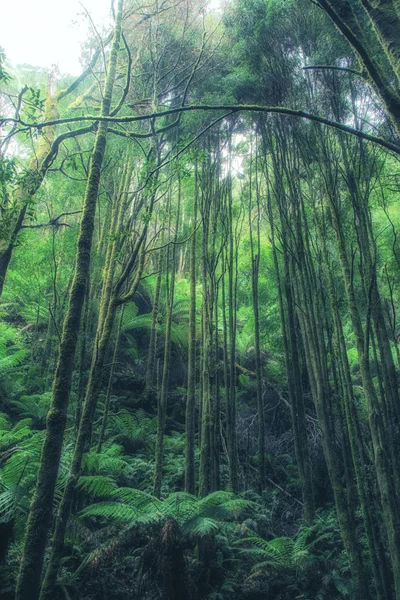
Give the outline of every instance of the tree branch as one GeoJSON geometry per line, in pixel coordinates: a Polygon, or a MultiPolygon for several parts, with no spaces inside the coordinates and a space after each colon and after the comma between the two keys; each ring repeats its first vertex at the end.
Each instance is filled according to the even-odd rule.
{"type": "Polygon", "coordinates": [[[332,65],[308,65],[310,66],[305,66],[301,68],[304,70],[330,70],[347,72],[355,75],[362,78],[362,79],[366,81],[368,80],[367,75],[367,74],[357,70],[345,67],[341,67],[332,65]]]}
{"type": "MultiPolygon", "coordinates": [[[[7,123],[18,123],[25,127],[40,130],[46,127],[69,123],[106,121],[110,123],[116,123],[123,124],[139,122],[151,119],[162,118],[166,116],[183,112],[201,111],[205,112],[222,111],[228,111],[232,113],[246,112],[287,115],[320,123],[348,134],[370,141],[395,153],[400,155],[400,146],[397,145],[378,136],[372,135],[349,126],[332,120],[319,115],[313,114],[306,111],[284,107],[280,107],[256,105],[188,105],[188,106],[172,108],[161,112],[155,112],[147,115],[112,117],[94,116],[90,115],[83,117],[74,117],[39,123],[29,123],[11,117],[2,119],[0,125],[7,123]]],[[[133,138],[135,133],[131,133],[133,138]]]]}
{"type": "Polygon", "coordinates": [[[35,229],[47,227],[60,227],[64,226],[69,227],[70,225],[66,223],[60,222],[59,221],[62,217],[67,216],[79,214],[83,211],[78,210],[77,211],[65,212],[54,218],[50,218],[47,223],[32,225],[22,225],[21,229],[35,229]]]}

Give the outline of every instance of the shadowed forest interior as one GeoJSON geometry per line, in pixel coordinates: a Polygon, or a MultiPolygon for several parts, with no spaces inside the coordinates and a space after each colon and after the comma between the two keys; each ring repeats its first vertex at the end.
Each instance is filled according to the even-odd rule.
{"type": "Polygon", "coordinates": [[[114,0],[110,32],[93,29],[82,50],[82,75],[74,77],[27,64],[14,66],[7,59],[7,47],[0,54],[0,600],[400,600],[400,0],[230,0],[217,9],[200,0],[114,0]]]}

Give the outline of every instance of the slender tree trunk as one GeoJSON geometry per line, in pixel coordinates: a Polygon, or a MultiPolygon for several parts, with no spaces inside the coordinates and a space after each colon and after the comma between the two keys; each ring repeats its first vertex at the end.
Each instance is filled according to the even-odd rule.
{"type": "Polygon", "coordinates": [[[123,306],[120,313],[120,317],[115,341],[111,367],[108,382],[104,406],[104,410],[100,432],[97,447],[97,453],[101,453],[108,421],[109,410],[110,406],[111,392],[113,379],[116,363],[117,356],[119,345],[124,313],[124,306],[123,306]]]}
{"type": "Polygon", "coordinates": [[[252,175],[251,171],[252,165],[250,165],[250,190],[249,213],[249,225],[252,269],[251,273],[252,277],[252,298],[254,321],[255,354],[256,362],[256,379],[258,422],[258,491],[261,495],[265,485],[265,423],[263,393],[262,389],[263,385],[261,362],[260,335],[259,296],[259,288],[258,284],[260,267],[260,254],[261,250],[260,241],[260,205],[257,186],[257,168],[255,173],[256,181],[256,207],[257,213],[255,217],[256,221],[256,240],[254,241],[252,214],[252,175]]]}
{"type": "MultiPolygon", "coordinates": [[[[146,371],[145,388],[144,392],[146,399],[146,403],[151,404],[155,401],[155,392],[156,388],[155,367],[157,351],[157,328],[159,324],[159,317],[160,297],[163,274],[164,261],[160,251],[158,255],[157,266],[158,271],[152,311],[152,321],[150,333],[149,347],[149,351],[147,360],[146,371]]],[[[164,246],[164,234],[161,237],[161,246],[164,246]]]]}
{"type": "Polygon", "coordinates": [[[212,293],[210,289],[209,272],[210,259],[209,252],[211,208],[212,195],[210,178],[208,178],[206,187],[203,191],[201,208],[203,229],[201,263],[202,273],[202,369],[200,376],[202,380],[201,413],[200,427],[201,431],[199,477],[199,495],[204,496],[210,493],[212,484],[212,462],[211,439],[212,413],[211,400],[211,373],[212,367],[211,363],[212,325],[212,293]]]}
{"type": "MultiPolygon", "coordinates": [[[[291,417],[294,440],[296,459],[301,485],[304,509],[304,519],[307,524],[311,524],[315,516],[315,507],[311,461],[307,436],[307,428],[303,386],[298,343],[295,309],[295,304],[289,272],[289,261],[287,252],[283,252],[284,264],[284,282],[282,283],[275,238],[275,225],[270,192],[267,197],[268,209],[274,265],[278,287],[278,296],[280,311],[281,327],[283,339],[290,405],[291,417]]],[[[278,171],[278,164],[274,160],[275,180],[275,195],[280,198],[283,190],[281,177],[278,171]]],[[[269,178],[266,184],[269,185],[269,178]]]]}
{"type": "Polygon", "coordinates": [[[234,234],[233,213],[232,182],[230,178],[228,186],[227,219],[228,223],[228,256],[227,260],[228,276],[228,319],[229,341],[229,393],[227,399],[229,403],[227,411],[227,440],[229,456],[229,467],[230,483],[231,487],[234,492],[238,492],[238,464],[237,443],[236,420],[236,343],[235,314],[235,260],[234,255],[235,245],[234,234]]]}
{"type": "MultiPolygon", "coordinates": [[[[169,378],[171,350],[172,315],[174,303],[175,277],[177,238],[180,221],[181,187],[181,183],[179,178],[178,185],[178,195],[175,226],[171,255],[171,262],[167,266],[166,276],[167,278],[167,310],[164,352],[164,359],[162,375],[161,388],[158,405],[158,425],[157,432],[155,466],[153,493],[155,496],[160,497],[161,493],[163,470],[164,456],[164,441],[166,422],[169,387],[169,378]]],[[[171,210],[171,200],[169,205],[171,210]]]]}
{"type": "Polygon", "coordinates": [[[185,455],[185,490],[191,494],[195,494],[195,402],[196,380],[196,238],[197,216],[198,192],[198,184],[197,163],[195,169],[195,184],[193,218],[194,230],[192,236],[190,250],[190,296],[189,319],[188,350],[188,382],[187,395],[186,418],[186,430],[185,434],[186,438],[185,455]]]}
{"type": "MultiPolygon", "coordinates": [[[[40,595],[40,600],[53,600],[59,566],[61,561],[65,535],[72,504],[75,489],[81,473],[82,461],[87,444],[92,435],[92,427],[98,398],[102,388],[104,364],[112,333],[117,309],[120,304],[120,300],[118,295],[120,279],[109,297],[106,283],[104,291],[102,306],[99,313],[99,321],[91,369],[76,442],[70,470],[60,506],[58,511],[50,555],[40,595]]],[[[138,258],[138,265],[133,284],[130,289],[130,295],[133,296],[139,284],[143,270],[145,253],[144,246],[144,236],[143,232],[136,244],[134,252],[138,258]]]]}
{"type": "MultiPolygon", "coordinates": [[[[36,488],[33,499],[28,520],[24,547],[16,593],[16,600],[36,600],[38,596],[47,536],[51,523],[53,499],[67,417],[67,411],[72,375],[73,363],[90,268],[90,258],[96,207],[102,164],[105,150],[108,124],[105,120],[98,124],[85,196],[78,244],[74,278],[71,289],[69,305],[64,324],[57,367],[53,387],[53,395],[50,409],[47,418],[47,431],[42,453],[36,488]]],[[[106,116],[110,113],[110,109],[118,56],[121,32],[123,0],[119,0],[114,37],[102,102],[101,115],[106,116]]]]}
{"type": "Polygon", "coordinates": [[[76,417],[75,421],[76,425],[76,429],[78,431],[81,414],[82,405],[84,400],[87,375],[86,374],[86,369],[88,368],[87,347],[89,309],[91,299],[90,296],[90,281],[88,281],[88,288],[86,293],[83,317],[80,338],[79,361],[78,389],[77,398],[76,417]]]}
{"type": "Polygon", "coordinates": [[[391,560],[393,568],[396,592],[396,598],[400,598],[400,536],[398,512],[395,494],[393,487],[393,478],[385,449],[386,445],[385,441],[386,435],[383,427],[381,410],[372,379],[362,323],[357,305],[345,243],[338,208],[331,202],[331,214],[336,232],[347,297],[352,324],[356,339],[356,344],[364,392],[368,403],[369,421],[374,454],[374,461],[381,498],[384,520],[388,536],[391,560]]]}

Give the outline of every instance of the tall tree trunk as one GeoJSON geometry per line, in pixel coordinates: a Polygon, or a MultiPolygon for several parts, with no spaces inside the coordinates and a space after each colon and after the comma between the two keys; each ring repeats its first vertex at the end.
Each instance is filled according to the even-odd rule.
{"type": "Polygon", "coordinates": [[[234,492],[238,492],[238,455],[237,442],[236,419],[236,335],[235,320],[236,316],[235,311],[235,277],[236,273],[235,266],[236,265],[234,256],[235,248],[233,212],[232,180],[230,176],[228,184],[227,213],[228,231],[228,255],[227,259],[228,281],[228,320],[229,342],[229,392],[227,399],[229,403],[227,409],[227,441],[229,456],[229,469],[230,483],[231,487],[234,492]]]}
{"type": "MultiPolygon", "coordinates": [[[[355,11],[357,3],[354,4],[348,0],[316,0],[316,2],[329,16],[339,30],[349,42],[359,59],[361,66],[382,102],[398,134],[400,134],[400,97],[396,89],[390,85],[390,80],[382,70],[371,49],[367,41],[368,32],[365,33],[361,27],[355,11]]],[[[387,52],[384,46],[383,47],[384,52],[387,52]]]]}
{"type": "Polygon", "coordinates": [[[185,453],[185,490],[191,494],[195,494],[195,402],[196,380],[196,238],[197,216],[198,194],[198,169],[196,162],[195,169],[195,185],[194,198],[193,221],[194,230],[192,236],[190,250],[190,296],[189,319],[188,348],[188,381],[187,394],[186,417],[186,427],[185,434],[186,438],[185,453]]]}
{"type": "MultiPolygon", "coordinates": [[[[47,418],[47,430],[42,452],[36,488],[30,509],[20,570],[16,592],[16,600],[36,600],[38,596],[47,536],[51,523],[54,493],[67,417],[67,410],[72,377],[73,363],[90,268],[90,259],[96,207],[108,127],[107,120],[98,124],[87,184],[77,249],[74,277],[71,289],[68,310],[65,318],[57,367],[53,387],[52,403],[47,418]]],[[[119,0],[113,43],[101,107],[101,116],[109,116],[118,57],[121,33],[123,0],[119,0]]]]}
{"type": "MultiPolygon", "coordinates": [[[[146,404],[151,405],[155,402],[155,392],[157,388],[155,374],[155,367],[157,351],[157,328],[159,324],[159,319],[160,297],[164,265],[164,261],[162,257],[162,251],[158,252],[157,267],[158,272],[157,277],[152,310],[152,321],[150,333],[149,348],[146,368],[145,387],[144,393],[146,400],[146,404]]],[[[161,237],[161,246],[164,246],[164,234],[161,237]]]]}
{"type": "MultiPolygon", "coordinates": [[[[258,415],[258,491],[261,495],[265,485],[265,422],[263,393],[262,389],[263,385],[261,362],[260,335],[259,296],[259,288],[258,283],[259,279],[261,246],[260,245],[260,220],[261,218],[257,179],[258,175],[257,168],[255,173],[256,183],[255,187],[256,191],[256,239],[254,240],[253,228],[252,205],[252,162],[250,165],[250,189],[249,212],[249,223],[252,270],[251,269],[252,283],[252,299],[254,319],[254,328],[256,371],[257,407],[258,415]]],[[[257,166],[257,155],[256,157],[256,168],[257,166]]]]}
{"type": "Polygon", "coordinates": [[[393,473],[385,450],[386,444],[386,434],[383,426],[381,408],[379,404],[371,373],[368,355],[368,348],[365,342],[364,332],[358,308],[352,280],[351,271],[338,207],[331,196],[330,201],[330,212],[336,233],[340,259],[342,267],[346,293],[353,329],[355,335],[357,351],[364,391],[368,404],[369,421],[374,455],[374,461],[382,503],[383,515],[389,542],[391,560],[393,568],[396,592],[396,598],[400,598],[400,538],[399,521],[396,497],[393,485],[393,473]]]}
{"type": "MultiPolygon", "coordinates": [[[[304,519],[307,524],[311,524],[315,516],[315,507],[311,461],[307,433],[307,427],[303,385],[301,369],[295,310],[295,304],[289,272],[289,260],[286,252],[283,253],[284,265],[283,284],[278,258],[278,254],[276,246],[276,231],[271,195],[269,191],[267,197],[268,214],[271,231],[271,239],[275,272],[277,279],[281,326],[285,357],[285,364],[288,381],[288,387],[292,425],[294,440],[296,459],[300,479],[304,509],[304,519]]],[[[283,183],[273,154],[275,177],[275,194],[278,199],[282,196],[283,183]]],[[[270,180],[267,172],[267,185],[270,186],[270,180]]],[[[265,132],[263,131],[263,138],[268,139],[265,132]]]]}
{"type": "Polygon", "coordinates": [[[97,453],[101,453],[108,421],[109,410],[110,406],[111,395],[112,385],[118,351],[123,320],[124,310],[124,306],[123,306],[120,313],[120,317],[118,325],[117,334],[115,340],[111,366],[107,387],[105,400],[104,405],[104,409],[97,447],[97,453]]]}
{"type": "MultiPolygon", "coordinates": [[[[166,422],[169,387],[169,379],[171,352],[172,315],[173,311],[175,284],[175,276],[177,239],[180,221],[181,187],[181,182],[179,177],[178,184],[178,194],[175,225],[175,229],[172,242],[172,252],[168,246],[168,253],[171,257],[166,269],[167,287],[167,313],[165,329],[164,357],[161,386],[158,407],[158,422],[156,446],[155,466],[153,494],[159,498],[161,494],[164,457],[164,441],[166,422]]],[[[170,198],[169,208],[171,209],[172,203],[170,198]]]]}
{"type": "MultiPolygon", "coordinates": [[[[65,535],[74,495],[75,489],[81,473],[81,468],[85,449],[92,435],[92,427],[98,398],[102,387],[104,363],[113,329],[116,313],[120,302],[119,295],[121,278],[109,296],[108,291],[108,283],[105,284],[103,292],[102,305],[100,309],[98,326],[85,400],[83,405],[81,418],[70,470],[57,516],[50,555],[40,595],[40,600],[51,600],[54,596],[54,591],[57,579],[57,575],[62,556],[65,535]]],[[[136,244],[134,253],[138,259],[138,264],[133,284],[130,289],[130,296],[134,295],[139,284],[143,270],[145,253],[144,245],[145,235],[142,233],[136,244]]],[[[108,279],[112,282],[113,278],[112,273],[108,279]]]]}
{"type": "Polygon", "coordinates": [[[210,234],[211,204],[212,200],[211,177],[208,177],[206,183],[203,188],[201,209],[203,229],[201,255],[202,291],[202,362],[200,375],[202,382],[201,390],[202,394],[200,399],[201,405],[201,417],[200,426],[201,430],[200,449],[199,482],[199,495],[204,496],[210,493],[212,484],[212,462],[211,439],[212,413],[211,398],[211,372],[212,368],[211,359],[212,331],[212,293],[210,289],[210,274],[209,270],[210,262],[209,252],[210,234]]]}

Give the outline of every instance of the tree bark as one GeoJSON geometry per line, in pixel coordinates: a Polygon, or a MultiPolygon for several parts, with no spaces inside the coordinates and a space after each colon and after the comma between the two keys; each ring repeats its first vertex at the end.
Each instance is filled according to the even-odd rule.
{"type": "MultiPolygon", "coordinates": [[[[108,128],[107,121],[103,121],[98,125],[86,190],[76,256],[75,268],[68,309],[64,323],[59,356],[53,387],[52,403],[47,418],[47,430],[42,452],[36,488],[30,509],[20,570],[16,592],[16,600],[36,600],[39,592],[47,536],[51,523],[53,501],[66,422],[74,358],[90,268],[90,259],[97,199],[108,128]]],[[[120,42],[123,0],[119,0],[114,38],[101,107],[101,116],[109,116],[120,42]]]]}

